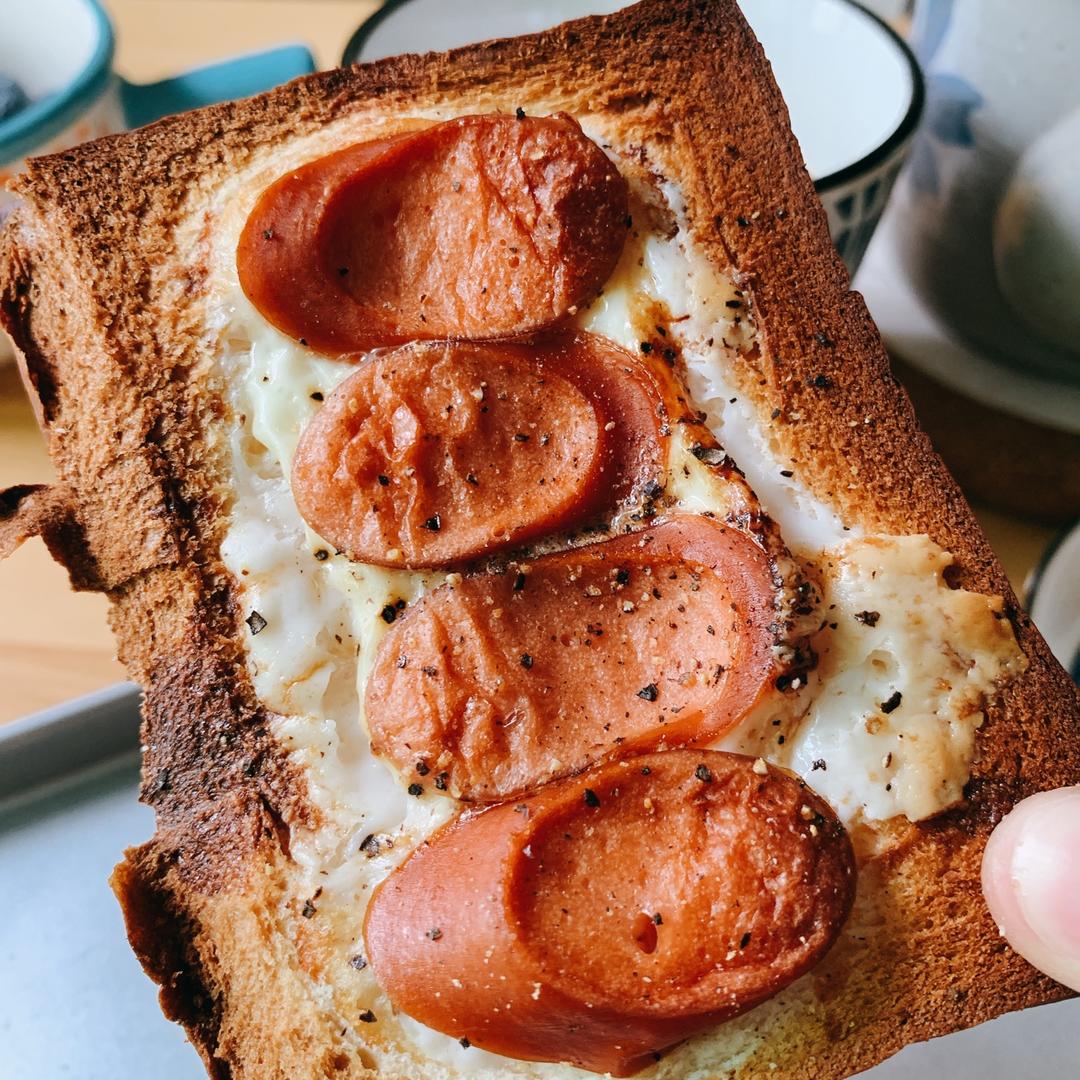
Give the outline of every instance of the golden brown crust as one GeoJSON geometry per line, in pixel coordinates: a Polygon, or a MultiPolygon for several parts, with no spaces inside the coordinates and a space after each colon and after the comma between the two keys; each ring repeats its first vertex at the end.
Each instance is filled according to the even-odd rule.
{"type": "Polygon", "coordinates": [[[818,1001],[795,1025],[783,1016],[762,1019],[766,1042],[742,1065],[739,1076],[837,1078],[865,1068],[906,1044],[1065,994],[1004,947],[979,896],[978,864],[989,829],[1014,802],[1033,791],[1080,781],[1077,692],[1022,611],[958,490],[917,425],[859,295],[851,293],[761,51],[731,0],[649,0],[617,16],[571,24],[538,36],[312,76],[250,101],[221,105],[32,163],[17,187],[27,204],[11,218],[0,245],[0,313],[24,357],[61,481],[50,511],[31,525],[53,533],[77,586],[108,591],[122,659],[146,690],[143,798],[157,811],[158,833],[150,844],[131,853],[115,879],[136,951],[162,989],[166,1012],[184,1023],[214,1075],[259,1077],[367,1075],[364,1053],[344,1048],[321,1016],[272,916],[289,850],[286,821],[312,814],[302,784],[271,739],[245,669],[230,582],[217,554],[227,507],[211,427],[222,407],[205,385],[209,362],[197,315],[203,267],[175,245],[175,225],[197,211],[198,199],[265,147],[364,108],[468,102],[478,111],[517,106],[616,115],[629,138],[676,167],[698,244],[721,266],[733,265],[752,297],[763,346],[740,374],[765,417],[780,409],[774,430],[803,481],[847,518],[875,531],[927,533],[957,556],[957,584],[1002,596],[1030,665],[989,713],[967,805],[925,825],[907,827],[896,850],[864,871],[860,894],[875,897],[881,919],[868,952],[851,943],[833,952],[812,977],[818,1001]]]}

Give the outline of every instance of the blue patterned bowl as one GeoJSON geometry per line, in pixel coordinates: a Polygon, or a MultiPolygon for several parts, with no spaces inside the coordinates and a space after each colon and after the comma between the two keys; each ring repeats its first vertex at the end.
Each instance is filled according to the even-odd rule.
{"type": "MultiPolygon", "coordinates": [[[[860,261],[910,147],[923,108],[924,87],[917,61],[903,42],[887,25],[852,0],[740,0],[741,6],[772,63],[811,174],[828,215],[831,234],[851,274],[860,261]]],[[[473,0],[467,5],[451,5],[442,0],[390,0],[362,24],[346,47],[342,63],[349,64],[401,53],[451,48],[477,40],[534,32],[564,20],[591,14],[606,14],[626,6],[626,0],[473,0]]]]}

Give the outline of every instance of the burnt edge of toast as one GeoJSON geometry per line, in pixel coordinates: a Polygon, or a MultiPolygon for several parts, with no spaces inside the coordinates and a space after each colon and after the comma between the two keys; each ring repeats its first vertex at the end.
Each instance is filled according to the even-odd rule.
{"type": "Polygon", "coordinates": [[[988,831],[1015,802],[1034,791],[1080,781],[1080,697],[1017,602],[961,494],[919,427],[860,296],[851,291],[765,60],[732,0],[649,0],[618,15],[567,24],[545,34],[308,76],[261,97],[202,110],[31,163],[16,187],[29,204],[14,214],[0,242],[0,313],[25,359],[65,496],[39,524],[79,587],[108,592],[121,658],[145,689],[143,799],[156,810],[157,834],[127,857],[114,876],[134,949],[161,991],[165,1013],[183,1023],[213,1075],[320,1075],[347,1067],[314,1008],[301,1006],[267,1051],[268,1030],[246,1029],[233,965],[245,963],[269,979],[266,932],[288,850],[286,819],[311,817],[303,780],[271,737],[247,674],[238,609],[218,551],[229,513],[223,465],[205,436],[225,408],[201,387],[206,361],[198,327],[182,304],[156,304],[163,266],[188,275],[170,284],[180,299],[199,295],[202,268],[173,249],[171,227],[188,212],[189,189],[243,165],[257,149],[371,105],[476,101],[480,110],[538,101],[573,111],[611,113],[681,162],[679,177],[698,245],[720,265],[732,265],[753,297],[763,349],[756,361],[761,415],[779,412],[775,433],[812,491],[868,530],[927,534],[956,556],[954,584],[1001,596],[1031,667],[990,708],[964,807],[910,828],[874,870],[905,940],[821,992],[825,1017],[779,1056],[770,1046],[744,1066],[747,1076],[774,1061],[773,1076],[840,1077],[869,1066],[908,1043],[980,1022],[1002,1012],[1067,996],[1066,990],[1031,969],[1002,943],[979,897],[979,861],[988,831]],[[842,1009],[859,1007],[859,1023],[848,1031],[842,1009]]]}

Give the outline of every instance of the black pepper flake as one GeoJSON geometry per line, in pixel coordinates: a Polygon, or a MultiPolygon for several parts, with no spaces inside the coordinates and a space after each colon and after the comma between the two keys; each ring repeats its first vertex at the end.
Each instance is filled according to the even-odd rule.
{"type": "Polygon", "coordinates": [[[730,299],[725,302],[725,306],[729,308],[735,309],[739,309],[743,306],[742,301],[735,299],[730,299]]]}
{"type": "Polygon", "coordinates": [[[414,782],[409,785],[407,789],[409,795],[419,798],[423,795],[424,788],[422,784],[414,782]]]}
{"type": "Polygon", "coordinates": [[[470,1041],[467,1037],[463,1037],[458,1040],[460,1044],[463,1048],[468,1049],[471,1045],[470,1041]]]}
{"type": "Polygon", "coordinates": [[[790,478],[794,476],[793,470],[785,469],[780,471],[780,475],[786,478],[790,478]]]}
{"type": "Polygon", "coordinates": [[[473,486],[478,486],[478,479],[473,473],[469,473],[466,477],[466,482],[473,486]]]}
{"type": "Polygon", "coordinates": [[[673,363],[677,356],[677,350],[669,346],[663,349],[663,359],[669,363],[673,363]]]}
{"type": "Polygon", "coordinates": [[[515,578],[512,588],[512,592],[519,592],[524,589],[526,582],[526,575],[522,572],[518,572],[515,578]]]}
{"type": "Polygon", "coordinates": [[[377,477],[377,480],[380,486],[389,486],[390,482],[389,477],[383,474],[379,474],[377,477]]]}
{"type": "Polygon", "coordinates": [[[827,769],[827,765],[825,759],[816,759],[812,764],[811,771],[819,771],[817,770],[826,771],[827,769]]]}
{"type": "Polygon", "coordinates": [[[661,913],[655,913],[653,916],[653,923],[658,926],[663,924],[663,919],[661,913]]]}
{"type": "Polygon", "coordinates": [[[520,661],[522,668],[531,669],[534,663],[533,658],[529,653],[523,653],[520,657],[520,661]]]}
{"type": "Polygon", "coordinates": [[[640,351],[645,355],[649,355],[653,349],[653,345],[649,342],[643,340],[640,344],[640,351]]]}
{"type": "Polygon", "coordinates": [[[650,499],[658,499],[664,490],[664,486],[655,480],[650,480],[644,485],[643,492],[646,497],[650,499]]]}
{"type": "Polygon", "coordinates": [[[821,389],[826,389],[832,387],[832,380],[827,376],[822,374],[818,374],[810,381],[814,387],[821,389]]]}
{"type": "Polygon", "coordinates": [[[779,418],[781,415],[781,408],[775,408],[771,411],[770,418],[774,420],[779,418]]]}
{"type": "Polygon", "coordinates": [[[324,394],[320,391],[314,391],[309,395],[311,400],[318,402],[322,402],[324,399],[324,394]]]}
{"type": "Polygon", "coordinates": [[[695,777],[703,783],[711,783],[713,780],[713,775],[710,769],[703,762],[695,768],[695,777]]]}
{"type": "Polygon", "coordinates": [[[435,514],[424,522],[423,527],[428,530],[434,532],[440,531],[441,527],[441,518],[439,514],[435,514]]]}
{"type": "Polygon", "coordinates": [[[517,107],[515,113],[516,119],[521,120],[526,119],[526,113],[522,107],[517,107]]]}
{"type": "Polygon", "coordinates": [[[626,568],[621,568],[616,571],[615,579],[617,583],[621,585],[625,585],[629,583],[630,579],[630,573],[626,568]]]}
{"type": "Polygon", "coordinates": [[[350,958],[350,966],[359,971],[364,970],[367,966],[367,960],[361,955],[357,954],[350,958]]]}
{"type": "Polygon", "coordinates": [[[367,1009],[359,1014],[358,1019],[364,1023],[373,1023],[377,1021],[377,1019],[374,1013],[371,1009],[367,1009]]]}
{"type": "Polygon", "coordinates": [[[823,332],[819,331],[814,333],[813,337],[816,342],[826,348],[833,348],[834,342],[823,332]]]}
{"type": "Polygon", "coordinates": [[[700,444],[696,444],[691,448],[691,452],[695,458],[707,465],[714,466],[718,466],[724,464],[726,457],[724,451],[716,447],[707,447],[700,444]]]}
{"type": "Polygon", "coordinates": [[[302,346],[306,347],[308,346],[308,342],[306,338],[300,336],[299,342],[302,346]]]}
{"type": "Polygon", "coordinates": [[[274,235],[274,231],[271,227],[267,229],[264,229],[262,235],[265,240],[269,240],[273,239],[274,235]]]}
{"type": "Polygon", "coordinates": [[[595,791],[590,788],[586,788],[583,795],[585,804],[590,807],[595,808],[600,806],[600,800],[595,791]]]}
{"type": "Polygon", "coordinates": [[[750,223],[746,217],[742,215],[737,215],[736,221],[739,227],[744,228],[749,227],[750,223]]]}
{"type": "Polygon", "coordinates": [[[637,696],[649,702],[655,702],[658,697],[658,688],[655,683],[651,683],[637,691],[637,696]]]}
{"type": "Polygon", "coordinates": [[[740,949],[746,949],[750,943],[751,939],[751,932],[747,931],[742,937],[740,941],[740,949]]]}
{"type": "Polygon", "coordinates": [[[520,443],[524,443],[529,441],[530,437],[528,434],[520,432],[514,434],[514,440],[520,443]]]}
{"type": "Polygon", "coordinates": [[[268,625],[267,620],[258,612],[253,610],[245,621],[249,628],[252,635],[257,635],[268,625]]]}
{"type": "Polygon", "coordinates": [[[651,768],[648,766],[643,766],[640,771],[642,775],[651,775],[651,768]]]}
{"type": "Polygon", "coordinates": [[[876,626],[880,618],[880,613],[877,611],[863,611],[855,614],[854,618],[859,622],[867,626],[872,627],[876,626]]]}
{"type": "Polygon", "coordinates": [[[439,773],[434,780],[434,784],[437,790],[442,791],[447,790],[448,782],[448,773],[444,771],[439,773]]]}
{"type": "Polygon", "coordinates": [[[313,917],[316,912],[316,908],[311,899],[306,899],[301,912],[302,917],[309,919],[313,917]]]}
{"type": "Polygon", "coordinates": [[[625,225],[627,229],[632,228],[633,224],[633,220],[632,216],[628,214],[625,219],[625,225]]]}
{"type": "Polygon", "coordinates": [[[427,776],[430,772],[430,768],[426,761],[422,759],[416,762],[415,767],[415,771],[422,777],[427,776]]]}
{"type": "Polygon", "coordinates": [[[368,858],[373,858],[379,853],[380,847],[380,843],[377,837],[373,834],[368,834],[361,842],[358,849],[365,854],[368,858]]]}
{"type": "Polygon", "coordinates": [[[387,604],[382,609],[380,613],[381,617],[386,624],[391,624],[395,621],[397,614],[395,607],[391,604],[387,604]]]}
{"type": "Polygon", "coordinates": [[[880,709],[885,714],[889,714],[896,710],[900,705],[902,700],[902,694],[898,689],[889,697],[887,701],[880,703],[880,709]]]}
{"type": "Polygon", "coordinates": [[[432,941],[438,941],[443,937],[443,933],[439,927],[433,927],[427,931],[425,936],[432,941]]]}
{"type": "Polygon", "coordinates": [[[337,272],[340,277],[346,277],[349,273],[349,267],[338,267],[337,272]]]}

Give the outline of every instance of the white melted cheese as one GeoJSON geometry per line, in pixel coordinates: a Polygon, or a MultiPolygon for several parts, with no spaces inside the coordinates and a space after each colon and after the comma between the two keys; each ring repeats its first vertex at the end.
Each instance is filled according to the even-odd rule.
{"type": "Polygon", "coordinates": [[[1000,599],[950,588],[942,575],[952,559],[925,536],[855,539],[830,554],[825,566],[825,616],[830,622],[816,643],[820,654],[816,692],[808,711],[779,759],[804,777],[846,819],[884,820],[899,815],[918,821],[960,801],[974,755],[976,731],[983,721],[983,704],[999,682],[1018,671],[1022,661],[1000,599]]]}
{"type": "MultiPolygon", "coordinates": [[[[259,192],[273,179],[309,159],[380,133],[376,123],[362,130],[344,123],[291,143],[287,154],[253,166],[219,193],[210,262],[211,323],[218,339],[219,377],[234,415],[230,441],[234,502],[222,553],[249,619],[246,643],[255,692],[275,717],[271,729],[303,772],[322,822],[312,830],[292,821],[291,853],[304,878],[299,887],[337,914],[335,951],[343,957],[328,983],[345,984],[381,1017],[378,1028],[356,1032],[348,1018],[338,1017],[351,1042],[379,1060],[384,1049],[444,1064],[450,1072],[553,1077],[587,1076],[567,1066],[514,1063],[452,1040],[394,1012],[370,973],[347,968],[346,958],[361,947],[360,925],[371,891],[414,846],[457,812],[455,802],[428,789],[421,799],[407,795],[404,782],[371,754],[363,713],[364,687],[387,623],[381,612],[400,601],[411,602],[445,580],[440,573],[397,571],[350,563],[308,529],[296,510],[288,480],[297,440],[324,398],[352,367],[316,355],[270,327],[241,291],[234,262],[238,236],[259,192]]],[[[578,324],[637,352],[641,338],[636,313],[648,298],[670,312],[669,330],[685,361],[693,404],[746,477],[793,552],[821,567],[833,630],[820,634],[821,665],[805,688],[775,699],[720,744],[768,757],[801,773],[848,821],[927,817],[955,802],[969,774],[982,701],[1018,656],[1007,623],[995,618],[999,602],[947,588],[940,576],[950,557],[925,537],[865,538],[791,476],[752,402],[741,400],[726,366],[755,336],[749,315],[734,316],[725,302],[737,294],[734,281],[709,264],[690,239],[680,192],[666,183],[661,193],[678,227],[673,235],[634,235],[601,299],[579,314],[578,324]],[[902,705],[885,715],[879,706],[900,689],[902,705]],[[856,613],[879,610],[876,628],[856,620],[856,613]]],[[[724,493],[714,474],[690,453],[691,438],[684,428],[671,438],[668,493],[688,512],[724,512],[724,493]]],[[[754,1014],[725,1028],[725,1044],[735,1055],[752,1030],[754,1014]]],[[[283,910],[301,935],[306,922],[283,910]]],[[[595,119],[586,131],[603,143],[595,119]]]]}

